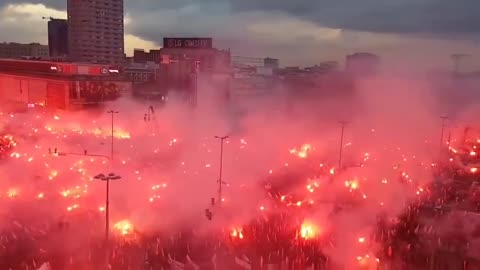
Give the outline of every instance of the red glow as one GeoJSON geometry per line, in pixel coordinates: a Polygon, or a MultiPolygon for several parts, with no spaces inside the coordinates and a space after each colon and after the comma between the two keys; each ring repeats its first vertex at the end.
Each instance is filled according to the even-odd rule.
{"type": "Polygon", "coordinates": [[[300,237],[306,240],[310,240],[316,238],[318,235],[318,230],[319,230],[315,225],[311,223],[306,221],[301,225],[300,232],[300,237]]]}
{"type": "Polygon", "coordinates": [[[133,233],[134,231],[134,227],[132,223],[128,220],[123,220],[114,224],[114,226],[113,226],[116,232],[123,236],[129,235],[133,233]]]}

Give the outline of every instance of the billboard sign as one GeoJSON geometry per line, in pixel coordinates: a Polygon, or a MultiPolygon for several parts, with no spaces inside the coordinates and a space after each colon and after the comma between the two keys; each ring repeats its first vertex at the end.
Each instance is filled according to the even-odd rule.
{"type": "Polygon", "coordinates": [[[212,38],[164,38],[163,41],[163,47],[166,48],[171,48],[192,49],[211,49],[213,46],[213,42],[212,38]]]}

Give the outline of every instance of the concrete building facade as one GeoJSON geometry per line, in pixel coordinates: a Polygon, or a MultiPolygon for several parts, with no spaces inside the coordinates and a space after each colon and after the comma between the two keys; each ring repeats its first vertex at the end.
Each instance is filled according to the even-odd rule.
{"type": "Polygon", "coordinates": [[[66,60],[68,53],[68,21],[63,19],[57,19],[51,18],[48,24],[48,43],[50,58],[57,60],[66,60]]]}
{"type": "Polygon", "coordinates": [[[76,62],[95,63],[122,64],[125,60],[124,47],[124,5],[123,0],[68,0],[67,4],[68,18],[69,59],[76,62]]]}
{"type": "Polygon", "coordinates": [[[23,44],[17,43],[0,43],[0,58],[10,58],[17,59],[28,58],[49,59],[49,47],[46,45],[42,45],[38,43],[23,44]]]}
{"type": "Polygon", "coordinates": [[[147,52],[143,49],[134,49],[133,62],[136,63],[142,63],[153,62],[159,64],[161,61],[161,57],[160,50],[154,49],[156,50],[151,50],[147,52]]]}
{"type": "Polygon", "coordinates": [[[133,63],[123,69],[123,73],[129,78],[131,82],[136,83],[140,83],[153,82],[156,80],[156,76],[159,69],[159,64],[157,64],[153,62],[146,62],[144,63],[133,63]]]}

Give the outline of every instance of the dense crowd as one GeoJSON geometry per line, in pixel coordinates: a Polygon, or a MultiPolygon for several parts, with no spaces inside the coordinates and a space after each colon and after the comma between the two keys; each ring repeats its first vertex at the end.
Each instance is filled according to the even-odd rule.
{"type": "Polygon", "coordinates": [[[12,137],[11,137],[7,135],[3,136],[0,136],[0,158],[3,158],[7,156],[11,151],[15,143],[12,137]]]}
{"type": "MultiPolygon", "coordinates": [[[[433,182],[423,187],[424,191],[407,204],[400,215],[393,217],[386,213],[379,214],[373,231],[358,241],[367,243],[364,254],[356,258],[345,257],[343,261],[338,254],[331,254],[343,232],[328,232],[316,233],[314,228],[303,228],[308,212],[314,208],[314,204],[300,207],[304,201],[298,201],[293,193],[287,197],[281,195],[287,190],[296,190],[290,182],[271,179],[263,184],[275,211],[261,211],[247,224],[201,233],[191,226],[186,226],[173,232],[155,232],[129,231],[125,233],[112,230],[109,241],[105,242],[103,232],[103,212],[76,211],[65,216],[45,215],[35,215],[37,211],[20,211],[31,207],[12,200],[16,207],[5,207],[7,212],[1,214],[2,221],[0,229],[0,269],[37,270],[46,262],[52,270],[84,270],[104,269],[107,262],[113,270],[206,269],[289,269],[296,270],[311,269],[328,270],[385,269],[394,270],[399,269],[471,270],[480,268],[480,204],[479,175],[476,167],[471,166],[479,161],[476,152],[467,150],[477,148],[477,144],[467,145],[465,151],[448,149],[439,162],[431,165],[434,169],[433,182]],[[356,263],[353,268],[351,261],[356,263]]],[[[353,190],[352,183],[345,183],[351,189],[344,194],[337,193],[338,197],[346,195],[349,199],[336,200],[329,217],[353,213],[362,206],[364,193],[353,190]]],[[[10,136],[0,137],[0,155],[8,155],[15,143],[10,136]]],[[[335,181],[335,170],[326,167],[315,172],[335,181]]],[[[229,209],[213,205],[212,210],[220,213],[229,209]]],[[[296,154],[304,155],[310,147],[306,147],[296,154]]],[[[216,216],[209,222],[216,223],[216,216]]]]}
{"type": "MultiPolygon", "coordinates": [[[[200,234],[188,228],[174,234],[150,233],[146,235],[137,232],[128,236],[114,235],[107,250],[101,234],[101,216],[92,214],[56,223],[38,222],[22,223],[16,220],[0,234],[0,269],[37,269],[43,262],[48,262],[52,269],[78,270],[85,269],[104,269],[106,254],[109,249],[109,261],[112,269],[126,270],[131,269],[242,269],[240,265],[247,265],[253,269],[261,269],[269,265],[282,266],[286,269],[337,269],[345,269],[331,261],[325,250],[335,245],[335,235],[326,235],[310,239],[302,238],[298,230],[303,218],[286,210],[279,213],[259,217],[233,234],[229,231],[217,234],[200,234]],[[80,229],[76,224],[93,224],[86,229],[81,227],[83,239],[74,239],[80,229]],[[72,245],[60,243],[77,243],[72,245]]],[[[457,209],[474,197],[470,187],[475,185],[477,176],[461,172],[455,173],[453,179],[444,177],[456,169],[452,167],[443,167],[438,169],[437,180],[428,187],[428,195],[411,203],[397,220],[389,220],[386,215],[377,216],[377,230],[369,236],[369,241],[379,244],[374,256],[379,259],[378,269],[478,269],[480,262],[470,251],[479,247],[471,244],[470,239],[480,236],[480,227],[475,228],[472,235],[467,235],[465,230],[458,230],[464,226],[459,216],[453,216],[453,209],[457,209]],[[445,231],[438,224],[442,222],[451,223],[452,229],[445,231]],[[458,186],[459,180],[468,191],[464,193],[458,186]]],[[[468,213],[473,213],[477,206],[468,209],[468,213]]]]}

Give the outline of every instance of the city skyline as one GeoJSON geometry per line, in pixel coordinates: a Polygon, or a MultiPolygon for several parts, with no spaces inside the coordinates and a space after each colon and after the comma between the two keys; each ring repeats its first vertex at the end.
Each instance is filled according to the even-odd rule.
{"type": "MultiPolygon", "coordinates": [[[[260,5],[248,1],[212,1],[206,3],[194,4],[189,1],[162,2],[146,1],[140,6],[128,1],[125,4],[125,52],[130,56],[135,48],[153,49],[161,46],[163,36],[210,36],[214,38],[215,47],[230,48],[237,55],[264,57],[268,56],[282,59],[283,65],[310,65],[328,60],[343,61],[345,55],[357,51],[368,51],[377,53],[389,61],[400,65],[418,61],[418,67],[437,67],[445,69],[451,66],[450,55],[454,53],[470,54],[470,58],[464,61],[464,69],[480,70],[478,62],[480,21],[472,15],[478,2],[464,0],[462,5],[451,6],[445,1],[438,1],[420,6],[412,1],[403,1],[397,4],[383,4],[379,1],[370,1],[359,6],[350,1],[335,3],[328,1],[313,5],[307,1],[302,1],[293,6],[287,2],[279,2],[263,1],[260,5]]],[[[37,1],[33,4],[0,0],[1,41],[38,42],[46,44],[47,36],[46,22],[41,20],[42,16],[66,18],[66,1],[37,1]],[[29,28],[21,27],[28,24],[29,28]]]]}

